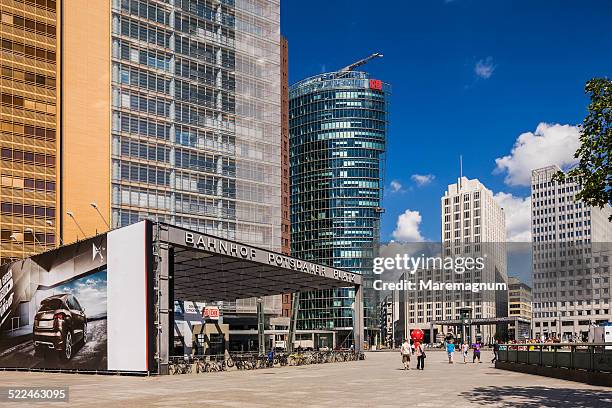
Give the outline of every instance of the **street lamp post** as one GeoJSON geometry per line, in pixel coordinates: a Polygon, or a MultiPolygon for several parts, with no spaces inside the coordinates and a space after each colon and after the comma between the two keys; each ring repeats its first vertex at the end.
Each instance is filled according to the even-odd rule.
{"type": "Polygon", "coordinates": [[[93,209],[94,208],[104,223],[109,230],[111,229],[109,224],[104,217],[100,211],[97,204],[95,202],[91,202],[90,205],[93,209]]]}
{"type": "MultiPolygon", "coordinates": [[[[46,220],[45,222],[48,226],[53,227],[54,225],[52,221],[50,220],[46,220]]],[[[59,239],[59,243],[62,245],[64,245],[62,238],[58,234],[57,238],[59,239]]],[[[56,245],[57,247],[57,242],[56,245]]]]}
{"type": "Polygon", "coordinates": [[[24,228],[24,233],[29,233],[32,235],[35,245],[38,244],[43,250],[43,252],[46,248],[36,237],[36,236],[32,228],[26,228],[25,230],[24,228]]]}
{"type": "MultiPolygon", "coordinates": [[[[25,228],[24,231],[21,241],[23,244],[26,241],[22,238],[25,236],[25,233],[29,233],[32,234],[34,241],[34,246],[39,245],[43,251],[46,249],[42,244],[36,237],[32,228],[25,228]]],[[[18,237],[19,233],[13,233],[10,235],[10,239],[15,242],[19,241],[18,237]]]]}
{"type": "MultiPolygon", "coordinates": [[[[81,227],[77,221],[75,217],[73,212],[69,211],[66,212],[66,213],[73,221],[79,230],[82,234],[85,239],[86,237],[86,235],[81,227]]],[[[78,240],[78,236],[77,234],[77,238],[78,240]]]]}

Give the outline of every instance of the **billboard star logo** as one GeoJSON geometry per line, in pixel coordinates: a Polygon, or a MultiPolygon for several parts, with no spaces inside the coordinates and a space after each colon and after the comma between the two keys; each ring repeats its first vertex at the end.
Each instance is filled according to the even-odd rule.
{"type": "Polygon", "coordinates": [[[104,246],[103,248],[101,244],[98,248],[95,244],[96,243],[92,243],[92,261],[95,261],[97,255],[98,256],[99,254],[100,258],[100,261],[104,262],[104,258],[103,254],[104,246]]]}

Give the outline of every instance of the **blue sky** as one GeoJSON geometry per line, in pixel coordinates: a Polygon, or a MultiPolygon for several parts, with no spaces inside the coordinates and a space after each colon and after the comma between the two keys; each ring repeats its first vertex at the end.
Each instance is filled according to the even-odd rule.
{"type": "Polygon", "coordinates": [[[290,83],[324,71],[338,69],[373,52],[383,52],[384,58],[373,61],[363,68],[393,86],[385,177],[385,212],[382,225],[382,239],[440,240],[440,199],[448,184],[455,182],[459,172],[459,155],[463,154],[463,173],[470,178],[478,178],[495,193],[506,212],[509,240],[529,241],[529,206],[526,168],[556,163],[565,167],[572,164],[578,133],[574,126],[583,120],[588,100],[583,91],[584,84],[591,76],[612,76],[612,3],[605,1],[516,1],[438,0],[418,1],[314,0],[307,1],[285,0],[281,3],[281,31],[289,40],[290,83]]]}

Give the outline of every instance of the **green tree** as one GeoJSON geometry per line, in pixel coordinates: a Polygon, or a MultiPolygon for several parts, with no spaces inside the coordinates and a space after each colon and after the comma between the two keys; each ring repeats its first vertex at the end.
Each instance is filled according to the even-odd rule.
{"type": "MultiPolygon", "coordinates": [[[[585,86],[585,93],[589,94],[591,100],[588,109],[588,114],[581,127],[580,146],[573,156],[579,160],[578,165],[566,173],[560,172],[554,175],[554,180],[562,181],[568,176],[577,180],[583,185],[581,191],[576,195],[577,199],[591,206],[602,208],[608,204],[612,204],[612,165],[610,161],[610,157],[612,150],[612,80],[605,78],[595,78],[588,81],[585,86]]],[[[608,220],[612,223],[612,215],[608,220]]]]}

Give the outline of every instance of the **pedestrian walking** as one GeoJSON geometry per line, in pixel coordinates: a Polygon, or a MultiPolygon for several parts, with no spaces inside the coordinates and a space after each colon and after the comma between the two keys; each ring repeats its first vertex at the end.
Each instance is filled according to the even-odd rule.
{"type": "Polygon", "coordinates": [[[424,370],[424,363],[426,356],[426,354],[422,343],[416,343],[415,346],[415,354],[417,358],[417,370],[424,370]]]}
{"type": "Polygon", "coordinates": [[[268,352],[267,356],[268,360],[268,366],[270,367],[274,367],[274,356],[275,354],[274,349],[272,349],[268,352]]]}
{"type": "Polygon", "coordinates": [[[402,361],[405,370],[409,370],[410,368],[411,347],[409,342],[406,338],[403,344],[402,344],[400,348],[400,352],[402,356],[402,361]]]}
{"type": "Polygon", "coordinates": [[[474,364],[477,358],[478,360],[478,362],[481,363],[481,343],[478,341],[477,341],[472,345],[473,351],[473,362],[474,364]]]}
{"type": "Polygon", "coordinates": [[[467,363],[468,356],[469,346],[466,340],[461,346],[461,348],[464,364],[468,364],[467,363]]]}
{"type": "Polygon", "coordinates": [[[454,362],[453,360],[455,349],[454,341],[453,340],[449,340],[448,342],[447,340],[446,352],[447,350],[448,360],[449,364],[453,364],[454,362]]]}
{"type": "Polygon", "coordinates": [[[492,363],[496,362],[498,360],[499,346],[499,341],[496,341],[493,345],[493,350],[494,356],[490,363],[492,363]]]}

